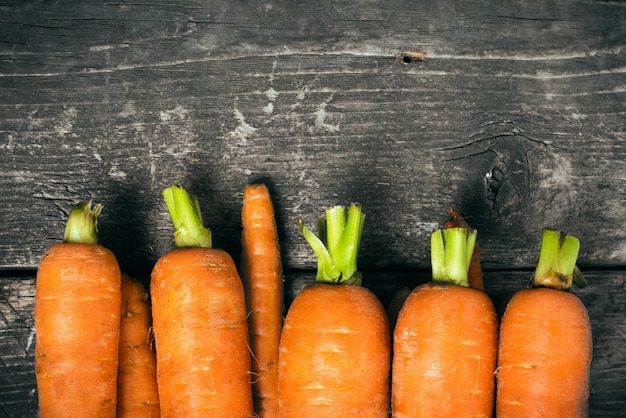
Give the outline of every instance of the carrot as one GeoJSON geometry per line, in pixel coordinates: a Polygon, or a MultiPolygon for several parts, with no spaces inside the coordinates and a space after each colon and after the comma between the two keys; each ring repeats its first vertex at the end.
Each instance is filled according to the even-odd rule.
{"type": "MultiPolygon", "coordinates": [[[[480,250],[479,243],[475,242],[468,270],[468,280],[470,287],[472,287],[480,290],[484,290],[484,283],[480,258],[480,250]]],[[[444,222],[443,227],[444,229],[457,227],[470,229],[469,225],[454,207],[449,207],[449,218],[444,222]]]]}
{"type": "Polygon", "coordinates": [[[63,242],[50,247],[43,255],[37,272],[34,314],[36,335],[35,361],[40,417],[116,417],[116,388],[118,361],[118,345],[120,326],[120,270],[117,260],[111,251],[97,244],[97,219],[103,207],[99,204],[92,208],[90,202],[81,202],[73,208],[68,218],[63,242]]]}
{"type": "Polygon", "coordinates": [[[410,417],[487,417],[492,415],[494,391],[494,373],[496,362],[497,332],[497,318],[493,304],[485,293],[469,286],[467,274],[477,231],[462,228],[437,229],[431,236],[431,260],[433,281],[416,287],[407,298],[399,313],[394,333],[392,376],[392,416],[397,418],[410,417]]]}
{"type": "MultiPolygon", "coordinates": [[[[480,251],[478,242],[475,242],[468,270],[468,280],[469,286],[480,290],[484,290],[484,284],[481,264],[480,261],[480,251]]],[[[390,301],[387,307],[387,312],[390,320],[392,332],[395,328],[395,324],[400,310],[406,299],[410,293],[410,288],[404,287],[397,290],[390,301]]],[[[442,227],[445,229],[450,228],[463,228],[470,229],[470,226],[454,207],[450,207],[448,211],[449,217],[444,223],[442,227]]]]}
{"type": "Polygon", "coordinates": [[[142,283],[122,272],[121,290],[122,294],[119,351],[119,358],[117,398],[117,418],[159,417],[160,413],[156,375],[156,360],[152,335],[152,322],[151,309],[146,290],[142,283]]]}
{"type": "Polygon", "coordinates": [[[346,218],[346,209],[338,205],[327,210],[319,225],[322,239],[318,238],[300,220],[300,227],[305,238],[312,247],[317,256],[318,268],[315,283],[307,286],[296,296],[287,313],[280,342],[279,363],[279,401],[281,417],[387,417],[389,410],[390,337],[388,321],[383,306],[373,293],[361,285],[361,275],[355,267],[363,222],[361,207],[357,204],[351,204],[346,218]]]}
{"type": "Polygon", "coordinates": [[[278,349],[284,314],[282,268],[278,235],[273,206],[268,188],[263,184],[250,184],[244,189],[242,213],[242,253],[240,271],[246,297],[250,345],[252,350],[253,395],[257,415],[262,418],[278,417],[278,349]]]}
{"type": "Polygon", "coordinates": [[[524,288],[515,293],[506,307],[501,324],[498,356],[496,413],[499,418],[516,417],[567,417],[588,417],[589,376],[592,353],[592,332],[589,318],[584,304],[573,294],[569,292],[575,273],[575,266],[580,244],[574,236],[562,235],[558,230],[544,229],[540,253],[531,288],[524,288]]]}
{"type": "Polygon", "coordinates": [[[176,248],[161,256],[152,270],[150,290],[152,299],[153,326],[157,357],[157,376],[161,413],[163,417],[253,417],[253,411],[250,375],[250,356],[243,287],[235,265],[229,254],[220,249],[212,248],[211,230],[204,227],[197,198],[190,196],[182,186],[176,185],[165,189],[163,193],[174,228],[176,248]]]}

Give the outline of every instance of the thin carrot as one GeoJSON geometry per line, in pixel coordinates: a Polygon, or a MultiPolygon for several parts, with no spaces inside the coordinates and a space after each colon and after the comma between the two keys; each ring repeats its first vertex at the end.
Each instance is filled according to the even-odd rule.
{"type": "Polygon", "coordinates": [[[175,229],[174,236],[177,248],[163,255],[153,268],[150,287],[152,300],[153,325],[157,357],[157,377],[162,417],[253,417],[253,411],[246,311],[243,287],[235,265],[230,255],[223,250],[212,248],[211,232],[203,226],[198,200],[181,186],[176,185],[164,190],[163,194],[175,229]]]}
{"type": "MultiPolygon", "coordinates": [[[[484,290],[484,283],[480,258],[480,250],[479,243],[475,242],[468,270],[468,280],[470,287],[472,287],[480,290],[484,290]]],[[[449,218],[444,222],[443,227],[444,229],[449,228],[463,228],[470,229],[470,225],[466,221],[454,207],[449,207],[449,218]]]]}
{"type": "Polygon", "coordinates": [[[250,184],[244,188],[242,214],[242,253],[240,271],[244,286],[248,316],[249,335],[252,352],[253,393],[257,415],[262,418],[278,417],[278,350],[284,314],[282,267],[277,229],[272,202],[268,188],[263,184],[250,184]]]}
{"type": "Polygon", "coordinates": [[[372,292],[361,286],[361,276],[355,267],[363,222],[360,205],[352,204],[346,217],[345,207],[337,206],[326,210],[326,219],[320,222],[320,239],[299,222],[304,236],[316,253],[318,264],[316,283],[305,287],[292,303],[286,317],[280,342],[279,365],[279,401],[281,417],[341,417],[387,417],[389,409],[390,342],[389,325],[383,306],[372,292]]]}
{"type": "Polygon", "coordinates": [[[589,376],[592,353],[592,332],[589,318],[585,307],[578,297],[569,292],[573,280],[580,243],[577,239],[552,229],[544,229],[540,253],[532,287],[519,290],[509,301],[501,322],[498,358],[496,411],[498,418],[519,417],[566,417],[571,418],[588,417],[589,376]]]}
{"type": "Polygon", "coordinates": [[[152,335],[152,322],[151,309],[146,290],[142,283],[123,272],[121,285],[122,293],[119,351],[119,363],[117,397],[117,418],[159,417],[160,413],[156,375],[156,360],[152,335]]]}
{"type": "Polygon", "coordinates": [[[118,345],[120,326],[120,270],[117,260],[111,251],[97,244],[97,220],[103,205],[96,205],[92,208],[90,202],[81,202],[73,208],[68,218],[63,242],[50,247],[42,257],[37,274],[34,312],[36,335],[35,364],[40,413],[40,417],[116,417],[116,387],[118,363],[118,345]]]}
{"type": "Polygon", "coordinates": [[[431,238],[431,258],[433,281],[416,287],[407,298],[399,314],[394,332],[392,376],[392,416],[396,418],[413,417],[491,417],[493,406],[497,337],[497,320],[494,307],[488,296],[480,290],[469,287],[467,273],[477,232],[461,228],[449,228],[435,231],[431,238]]]}

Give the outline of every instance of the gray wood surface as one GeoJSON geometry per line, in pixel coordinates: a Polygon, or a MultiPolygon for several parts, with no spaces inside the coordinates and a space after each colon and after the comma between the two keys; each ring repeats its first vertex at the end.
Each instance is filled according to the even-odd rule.
{"type": "Polygon", "coordinates": [[[29,1],[0,3],[0,352],[0,416],[28,416],[36,409],[32,363],[32,305],[35,269],[44,250],[61,239],[68,212],[75,202],[90,199],[105,206],[100,222],[100,241],[116,253],[124,270],[145,279],[157,258],[171,247],[172,231],[160,191],[177,182],[199,196],[206,223],[214,232],[215,244],[238,258],[242,188],[249,182],[266,181],[274,197],[288,286],[297,290],[302,272],[313,269],[316,261],[297,228],[299,217],[311,225],[327,206],[359,201],[367,214],[359,267],[378,276],[371,284],[383,300],[415,272],[426,276],[429,268],[429,235],[446,217],[446,209],[453,204],[479,232],[483,266],[495,280],[489,290],[494,299],[517,287],[536,263],[541,228],[554,226],[580,238],[582,246],[579,260],[592,285],[579,292],[591,312],[595,335],[592,416],[618,416],[626,407],[624,368],[626,233],[626,7],[625,1],[539,0],[470,2],[440,1],[359,0],[350,2],[238,1],[83,2],[75,0],[29,1]],[[425,53],[425,61],[409,58],[415,53],[425,53]]]}
{"type": "Polygon", "coordinates": [[[314,263],[297,230],[297,217],[316,217],[325,206],[359,199],[369,217],[363,251],[367,267],[427,266],[427,236],[452,203],[480,230],[486,268],[531,267],[539,228],[556,226],[584,239],[580,263],[591,266],[626,265],[624,204],[626,71],[624,50],[626,5],[620,2],[557,1],[487,2],[480,3],[430,2],[196,2],[121,3],[62,1],[3,4],[0,34],[0,136],[0,193],[4,202],[0,211],[0,258],[4,267],[34,269],[43,250],[61,235],[68,208],[78,200],[89,199],[105,204],[101,236],[128,269],[147,270],[170,241],[169,222],[159,194],[163,188],[180,181],[199,196],[221,247],[237,252],[241,189],[247,182],[265,179],[271,184],[282,220],[285,264],[298,269],[314,263]],[[427,61],[407,63],[401,58],[406,51],[424,51],[427,61]]]}

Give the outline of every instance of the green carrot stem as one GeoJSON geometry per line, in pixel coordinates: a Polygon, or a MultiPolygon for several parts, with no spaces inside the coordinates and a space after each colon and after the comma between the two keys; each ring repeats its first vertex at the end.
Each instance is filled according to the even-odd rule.
{"type": "Polygon", "coordinates": [[[103,208],[102,204],[97,204],[92,207],[90,202],[80,202],[74,206],[69,215],[64,234],[63,242],[70,243],[76,243],[97,244],[98,239],[97,234],[97,219],[103,208]]]}
{"type": "Polygon", "coordinates": [[[588,283],[585,278],[578,266],[576,266],[573,273],[573,284],[575,285],[579,288],[584,288],[588,286],[588,283]]]}
{"type": "Polygon", "coordinates": [[[477,231],[472,229],[455,227],[436,230],[431,236],[431,258],[432,280],[435,282],[455,284],[462,286],[469,287],[468,272],[476,240],[477,231]]]}
{"type": "Polygon", "coordinates": [[[346,212],[344,208],[340,206],[336,206],[331,208],[326,209],[325,214],[324,223],[322,229],[318,229],[319,235],[326,234],[326,245],[332,258],[336,254],[337,248],[340,243],[346,224],[346,212]]]}
{"type": "Polygon", "coordinates": [[[558,230],[547,228],[543,230],[542,239],[538,263],[533,276],[533,286],[542,286],[566,290],[571,288],[576,270],[577,281],[582,277],[582,273],[576,269],[576,263],[580,247],[580,243],[578,239],[572,236],[565,234],[558,230]]]}
{"type": "Polygon", "coordinates": [[[317,259],[317,267],[316,282],[320,283],[361,285],[361,276],[357,269],[357,258],[365,215],[362,213],[360,204],[352,203],[348,211],[342,206],[336,206],[326,209],[325,216],[318,223],[318,237],[305,226],[301,219],[299,223],[302,234],[313,250],[317,259]]]}
{"type": "Polygon", "coordinates": [[[188,194],[182,185],[174,185],[162,191],[174,229],[174,240],[177,248],[192,247],[199,247],[212,248],[212,235],[210,229],[204,227],[199,202],[196,196],[188,194]]]}

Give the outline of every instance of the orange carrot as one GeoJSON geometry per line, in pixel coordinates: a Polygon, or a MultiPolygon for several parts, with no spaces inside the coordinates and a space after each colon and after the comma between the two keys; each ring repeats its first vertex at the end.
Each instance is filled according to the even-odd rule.
{"type": "MultiPolygon", "coordinates": [[[[476,242],[473,250],[468,272],[468,280],[470,287],[472,287],[480,290],[484,290],[484,284],[480,259],[480,248],[478,242],[476,242]]],[[[469,230],[470,226],[454,207],[449,207],[449,218],[444,222],[443,227],[444,229],[457,227],[458,228],[465,228],[469,230]]]]}
{"type": "Polygon", "coordinates": [[[253,411],[246,311],[243,287],[233,260],[224,250],[212,248],[211,232],[203,226],[198,200],[181,186],[176,185],[166,189],[163,193],[175,230],[174,235],[177,248],[162,256],[153,269],[150,286],[152,301],[153,325],[157,357],[157,376],[161,413],[163,417],[253,417],[253,411]]]}
{"type": "Polygon", "coordinates": [[[92,208],[89,202],[81,202],[73,208],[68,218],[63,242],[50,247],[42,257],[37,274],[34,312],[36,335],[35,363],[40,413],[40,417],[116,417],[116,387],[118,363],[118,345],[120,326],[120,270],[117,260],[111,251],[97,244],[97,220],[103,205],[96,205],[92,208]]]}
{"type": "Polygon", "coordinates": [[[497,342],[497,319],[493,304],[485,293],[469,286],[467,274],[475,240],[476,232],[462,228],[450,228],[436,231],[431,236],[431,258],[433,281],[416,287],[408,297],[400,311],[394,332],[394,344],[392,372],[392,416],[396,418],[413,417],[487,417],[492,415],[497,342]]]}
{"type": "Polygon", "coordinates": [[[318,264],[316,283],[305,287],[292,303],[286,317],[280,342],[279,365],[279,401],[281,417],[322,417],[326,418],[367,417],[388,417],[389,407],[390,337],[388,321],[383,306],[372,292],[361,286],[361,276],[356,269],[356,260],[363,223],[360,205],[352,204],[346,217],[345,208],[337,206],[327,210],[325,224],[320,221],[322,241],[300,222],[301,231],[316,253],[318,264]]]}
{"type": "Polygon", "coordinates": [[[276,222],[273,207],[268,188],[263,184],[250,184],[244,189],[242,213],[242,253],[240,271],[244,286],[248,316],[249,336],[252,353],[253,392],[256,414],[262,418],[278,417],[278,350],[284,312],[282,267],[276,222]]]}
{"type": "Polygon", "coordinates": [[[119,351],[117,418],[159,417],[160,414],[156,376],[156,360],[152,335],[152,322],[151,309],[148,299],[148,295],[142,283],[123,272],[121,285],[122,293],[119,351]]]}
{"type": "MultiPolygon", "coordinates": [[[[484,284],[480,259],[480,251],[478,242],[475,242],[468,270],[468,282],[469,286],[480,290],[484,290],[484,284]]],[[[387,313],[390,319],[391,329],[394,330],[399,311],[410,293],[410,289],[404,287],[397,290],[393,296],[387,307],[387,313]]],[[[463,228],[470,229],[470,226],[454,207],[450,207],[448,212],[450,217],[444,223],[442,227],[445,229],[450,228],[463,228]]]]}
{"type": "Polygon", "coordinates": [[[539,259],[534,275],[532,288],[525,288],[513,295],[506,308],[501,324],[498,356],[496,413],[498,418],[519,417],[565,417],[572,418],[588,416],[589,375],[592,354],[592,331],[585,305],[573,294],[568,292],[572,284],[580,244],[577,238],[562,235],[559,230],[544,229],[539,259]]]}

